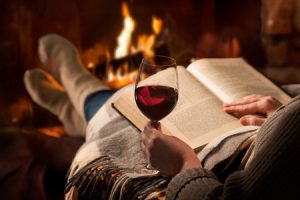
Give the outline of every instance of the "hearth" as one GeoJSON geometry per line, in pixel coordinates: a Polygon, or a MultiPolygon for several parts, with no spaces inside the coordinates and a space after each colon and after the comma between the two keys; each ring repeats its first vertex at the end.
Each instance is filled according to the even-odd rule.
{"type": "MultiPolygon", "coordinates": [[[[0,107],[5,113],[0,120],[0,126],[12,125],[17,126],[44,126],[48,124],[48,118],[36,117],[45,111],[33,103],[24,89],[22,76],[27,69],[43,67],[37,56],[38,38],[48,33],[57,33],[67,38],[77,47],[84,66],[100,79],[105,81],[111,87],[118,88],[134,81],[139,63],[143,57],[158,54],[168,55],[174,57],[179,65],[187,66],[194,59],[205,57],[234,57],[243,56],[255,67],[262,68],[266,63],[261,43],[260,8],[261,4],[260,0],[245,1],[231,0],[225,2],[220,0],[188,0],[184,1],[178,0],[155,1],[138,0],[123,1],[115,0],[105,1],[91,0],[87,1],[59,0],[48,1],[44,0],[25,1],[13,0],[3,0],[0,4],[1,15],[0,19],[1,23],[0,48],[0,59],[2,63],[0,67],[1,89],[10,98],[0,103],[0,107]],[[126,38],[127,38],[126,54],[115,55],[118,48],[118,41],[122,41],[121,36],[125,29],[125,23],[129,24],[126,38]],[[21,111],[25,114],[16,116],[10,112],[10,107],[14,105],[14,110],[19,101],[23,96],[29,102],[27,108],[23,102],[21,111]],[[7,91],[7,85],[20,89],[18,93],[7,91]],[[30,123],[22,118],[34,118],[34,121],[30,123]]],[[[54,117],[49,117],[52,125],[54,117]]]]}

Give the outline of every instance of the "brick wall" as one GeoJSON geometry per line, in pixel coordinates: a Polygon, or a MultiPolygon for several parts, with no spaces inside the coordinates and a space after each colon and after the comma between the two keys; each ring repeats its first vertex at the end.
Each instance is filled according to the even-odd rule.
{"type": "Polygon", "coordinates": [[[266,75],[279,84],[300,83],[300,0],[262,0],[262,39],[267,58],[267,65],[265,71],[266,75]]]}

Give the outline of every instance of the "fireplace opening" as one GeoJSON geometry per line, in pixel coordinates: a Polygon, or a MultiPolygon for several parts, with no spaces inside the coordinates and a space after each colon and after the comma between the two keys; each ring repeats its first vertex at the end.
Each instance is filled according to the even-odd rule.
{"type": "MultiPolygon", "coordinates": [[[[0,68],[1,90],[5,97],[0,103],[3,114],[0,118],[0,126],[36,127],[57,124],[58,120],[49,113],[32,102],[24,89],[23,80],[23,75],[26,70],[33,68],[43,68],[37,54],[38,39],[42,36],[49,33],[57,33],[70,40],[78,49],[83,65],[92,73],[111,87],[118,88],[134,82],[139,64],[143,57],[155,54],[168,55],[175,58],[178,65],[187,66],[193,60],[206,57],[243,57],[253,66],[270,76],[271,79],[279,83],[297,82],[298,78],[294,69],[298,70],[297,65],[297,43],[290,42],[291,35],[279,35],[274,33],[264,32],[267,18],[261,17],[273,13],[271,0],[259,0],[247,1],[231,0],[227,1],[217,0],[190,0],[184,1],[178,0],[154,1],[138,0],[116,1],[118,0],[102,1],[92,0],[88,1],[58,0],[49,1],[43,0],[33,1],[3,0],[0,4],[1,17],[0,50],[1,64],[0,68]],[[282,73],[283,66],[293,66],[291,73],[282,73]],[[19,92],[14,92],[9,89],[12,85],[19,92]],[[287,58],[296,62],[286,62],[287,58]]],[[[289,13],[291,9],[286,4],[284,13],[289,13]]],[[[293,36],[293,41],[298,39],[293,36]]]]}
{"type": "Polygon", "coordinates": [[[151,4],[144,1],[131,1],[119,3],[118,6],[114,7],[114,12],[119,12],[121,16],[122,21],[121,25],[114,26],[114,31],[119,28],[119,32],[109,39],[103,36],[105,41],[100,38],[86,46],[86,41],[82,40],[82,57],[84,64],[93,73],[111,87],[116,88],[120,88],[127,84],[134,82],[139,63],[144,56],[150,56],[154,54],[168,55],[174,57],[179,65],[187,66],[192,60],[205,57],[235,57],[244,56],[252,64],[258,68],[262,67],[265,63],[264,53],[263,53],[259,34],[260,28],[260,6],[259,1],[254,1],[250,3],[240,3],[233,0],[227,4],[222,3],[222,1],[208,1],[204,0],[200,2],[196,1],[180,2],[182,1],[168,1],[151,4]],[[251,15],[244,14],[240,20],[240,9],[249,10],[249,4],[251,5],[250,12],[257,14],[251,15]]]}

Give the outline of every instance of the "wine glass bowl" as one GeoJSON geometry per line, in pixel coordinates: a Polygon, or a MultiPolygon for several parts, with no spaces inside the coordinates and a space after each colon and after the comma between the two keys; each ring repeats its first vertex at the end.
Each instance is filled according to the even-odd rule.
{"type": "Polygon", "coordinates": [[[177,65],[175,59],[167,56],[156,55],[149,59],[144,57],[140,65],[137,80],[135,86],[135,100],[138,107],[143,114],[149,119],[154,122],[157,122],[162,119],[170,113],[175,107],[177,103],[178,97],[178,82],[177,65]]]}

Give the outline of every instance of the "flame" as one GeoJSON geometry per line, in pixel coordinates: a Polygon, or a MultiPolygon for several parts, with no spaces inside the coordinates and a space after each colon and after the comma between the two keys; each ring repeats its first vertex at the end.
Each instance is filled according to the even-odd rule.
{"type": "Polygon", "coordinates": [[[107,47],[100,43],[97,43],[92,47],[88,49],[87,48],[84,52],[80,52],[80,55],[84,64],[90,71],[94,71],[96,68],[98,64],[102,64],[107,62],[110,58],[110,55],[109,50],[107,47]]]}
{"type": "Polygon", "coordinates": [[[152,16],[152,27],[153,33],[148,36],[149,35],[144,34],[139,36],[138,39],[138,44],[136,48],[137,49],[134,49],[135,52],[142,51],[145,57],[150,57],[154,55],[154,53],[155,53],[153,48],[154,48],[155,41],[157,36],[161,33],[163,25],[163,21],[159,18],[155,16],[152,16]]]}
{"type": "Polygon", "coordinates": [[[65,129],[61,126],[52,126],[54,127],[40,128],[38,129],[41,133],[55,138],[59,138],[63,136],[66,136],[67,135],[65,129]]]}
{"type": "Polygon", "coordinates": [[[155,16],[152,16],[152,29],[155,35],[159,35],[161,33],[163,26],[163,21],[159,18],[155,16]]]}
{"type": "MultiPolygon", "coordinates": [[[[156,37],[161,33],[163,26],[163,20],[155,16],[152,16],[152,29],[153,33],[149,35],[143,34],[138,37],[137,47],[131,44],[131,37],[135,27],[135,23],[133,19],[130,14],[127,4],[123,2],[122,7],[122,12],[124,19],[124,26],[122,31],[118,38],[118,46],[115,52],[115,58],[119,58],[124,57],[131,53],[142,52],[145,57],[150,57],[154,55],[154,49],[153,49],[155,42],[156,37]]],[[[130,72],[129,71],[128,63],[118,67],[114,73],[112,66],[108,67],[106,84],[111,87],[115,88],[119,88],[131,83],[134,83],[137,77],[138,70],[130,72]]]]}
{"type": "Polygon", "coordinates": [[[136,70],[129,72],[127,63],[125,63],[125,64],[117,69],[116,72],[113,72],[112,68],[108,68],[110,69],[107,75],[107,79],[106,84],[111,87],[116,89],[127,85],[135,82],[136,79],[138,74],[138,70],[136,70]]]}
{"type": "Polygon", "coordinates": [[[154,55],[153,47],[155,42],[155,35],[151,34],[152,35],[148,36],[144,34],[138,37],[138,43],[137,47],[135,51],[138,52],[138,51],[142,51],[144,56],[146,57],[150,57],[154,55]]]}
{"type": "MultiPolygon", "coordinates": [[[[114,52],[114,59],[124,58],[130,54],[134,54],[138,52],[142,52],[144,57],[150,57],[154,55],[154,46],[156,41],[156,37],[160,34],[163,28],[163,20],[155,16],[152,16],[152,34],[143,34],[138,36],[136,45],[132,45],[132,35],[135,28],[135,21],[131,15],[127,4],[124,1],[122,4],[123,28],[117,38],[117,47],[114,52]]],[[[106,80],[103,81],[109,86],[113,88],[120,88],[131,83],[134,83],[137,77],[138,70],[130,71],[129,69],[129,65],[130,64],[126,63],[116,69],[115,70],[113,66],[109,65],[106,66],[106,80]]],[[[99,62],[99,55],[96,54],[96,52],[100,52],[96,49],[97,45],[95,47],[87,52],[85,57],[88,61],[86,62],[88,69],[93,70],[99,62]]],[[[105,55],[105,60],[107,64],[111,60],[110,55],[108,51],[104,51],[102,46],[98,45],[103,49],[101,55],[105,55]]]]}
{"type": "Polygon", "coordinates": [[[93,69],[95,65],[93,62],[89,62],[87,66],[89,69],[93,69]]]}
{"type": "Polygon", "coordinates": [[[115,58],[120,58],[125,56],[128,55],[131,43],[131,37],[135,27],[135,22],[131,16],[127,5],[124,1],[122,4],[122,13],[124,18],[123,25],[123,29],[117,39],[118,46],[115,51],[115,55],[114,53],[115,58]]]}
{"type": "Polygon", "coordinates": [[[115,51],[115,58],[119,58],[127,56],[130,53],[135,53],[139,51],[143,52],[145,56],[153,56],[154,54],[153,48],[155,43],[156,36],[160,34],[162,30],[163,26],[163,20],[155,16],[152,16],[152,27],[153,33],[149,35],[144,34],[139,36],[137,46],[132,45],[131,42],[132,33],[133,33],[135,26],[135,22],[133,18],[131,16],[128,7],[126,3],[122,3],[122,12],[124,19],[123,29],[118,37],[118,46],[115,51]]]}
{"type": "Polygon", "coordinates": [[[227,57],[238,57],[240,53],[240,48],[238,40],[236,37],[232,37],[231,39],[224,43],[224,56],[227,57]]]}

